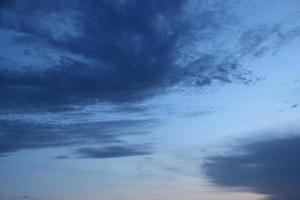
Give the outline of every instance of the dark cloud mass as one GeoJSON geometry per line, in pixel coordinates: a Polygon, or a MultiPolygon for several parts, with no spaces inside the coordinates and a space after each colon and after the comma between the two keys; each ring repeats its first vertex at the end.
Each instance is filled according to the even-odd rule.
{"type": "MultiPolygon", "coordinates": [[[[242,63],[245,58],[260,56],[275,45],[284,43],[285,38],[294,38],[300,34],[293,24],[285,27],[280,24],[256,25],[252,27],[244,26],[238,18],[233,6],[229,2],[219,1],[175,0],[91,0],[87,1],[75,0],[51,0],[37,1],[7,0],[0,3],[0,106],[1,116],[0,127],[0,155],[24,149],[41,148],[76,144],[95,143],[119,139],[114,134],[119,131],[119,136],[126,135],[137,127],[149,124],[143,122],[121,125],[109,119],[105,122],[65,124],[65,118],[60,118],[60,123],[52,124],[38,120],[30,122],[27,118],[32,113],[45,114],[49,112],[59,114],[72,110],[76,111],[90,106],[102,104],[116,105],[123,109],[111,111],[119,114],[122,112],[143,113],[145,109],[135,106],[146,99],[162,93],[171,88],[202,87],[216,83],[231,83],[235,81],[246,83],[256,80],[250,71],[244,70],[242,63]],[[6,120],[6,115],[14,115],[18,120],[6,120]],[[20,113],[26,113],[23,118],[18,117],[20,113]]],[[[146,126],[143,132],[149,132],[146,126]]]]}
{"type": "Polygon", "coordinates": [[[64,1],[45,1],[37,3],[33,1],[16,1],[0,14],[1,26],[4,30],[11,30],[20,34],[14,39],[14,43],[20,43],[24,45],[37,45],[41,48],[48,48],[56,53],[67,52],[66,54],[84,57],[88,62],[61,55],[58,63],[47,70],[38,71],[30,70],[15,71],[2,67],[0,71],[0,78],[1,94],[4,94],[0,104],[14,106],[19,104],[24,105],[55,104],[76,103],[88,100],[128,101],[141,98],[156,89],[171,83],[166,77],[171,70],[176,42],[183,29],[183,23],[180,19],[180,12],[185,0],[159,1],[143,1],[91,1],[87,2],[79,1],[73,3],[64,1]],[[60,19],[66,17],[71,21],[69,26],[64,25],[64,33],[60,33],[60,19]],[[71,31],[77,31],[79,35],[73,36],[71,31]],[[54,19],[47,23],[50,14],[54,19]]]}
{"type": "Polygon", "coordinates": [[[281,139],[278,138],[245,144],[236,150],[237,154],[219,156],[215,156],[208,158],[207,162],[204,166],[204,170],[212,182],[221,186],[228,187],[237,187],[258,193],[269,195],[269,200],[282,200],[299,199],[300,197],[300,146],[300,136],[281,139]]]}
{"type": "Polygon", "coordinates": [[[243,53],[239,56],[228,53],[219,54],[209,53],[204,49],[200,53],[199,48],[210,40],[217,40],[224,27],[233,21],[225,3],[216,3],[212,4],[182,0],[168,0],[160,1],[156,0],[112,1],[64,1],[60,0],[50,1],[26,1],[15,0],[6,5],[0,12],[0,27],[2,36],[9,39],[9,46],[18,49],[23,49],[21,55],[11,57],[4,54],[0,62],[0,90],[1,96],[0,103],[2,108],[31,106],[44,108],[48,105],[57,106],[65,105],[94,103],[98,101],[121,102],[128,102],[137,101],[159,93],[164,89],[188,80],[198,86],[210,85],[212,81],[231,82],[233,76],[238,79],[246,81],[239,73],[232,74],[238,68],[240,56],[253,54],[259,44],[266,40],[272,31],[249,32],[254,36],[251,40],[242,36],[240,44],[243,53]],[[41,59],[38,64],[17,63],[22,60],[22,56],[29,56],[30,60],[41,59]],[[187,12],[187,6],[199,6],[199,12],[187,12]],[[192,46],[198,42],[200,46],[192,46]]]}

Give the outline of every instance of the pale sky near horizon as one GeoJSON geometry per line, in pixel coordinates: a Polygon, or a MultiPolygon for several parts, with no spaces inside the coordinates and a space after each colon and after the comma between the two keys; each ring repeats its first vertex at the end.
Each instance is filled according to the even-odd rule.
{"type": "Polygon", "coordinates": [[[215,0],[127,0],[106,1],[56,0],[33,1],[7,0],[0,4],[0,200],[197,200],[201,199],[216,200],[283,200],[299,198],[300,176],[298,170],[300,166],[300,74],[300,2],[293,0],[238,1],[234,0],[219,1],[215,0]]]}

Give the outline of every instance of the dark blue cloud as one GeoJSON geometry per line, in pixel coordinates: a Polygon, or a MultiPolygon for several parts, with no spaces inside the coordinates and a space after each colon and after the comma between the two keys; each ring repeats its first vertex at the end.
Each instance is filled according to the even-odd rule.
{"type": "MultiPolygon", "coordinates": [[[[147,97],[158,94],[166,88],[187,80],[198,86],[210,85],[213,81],[232,82],[233,77],[248,82],[238,73],[232,74],[239,66],[240,55],[219,55],[205,52],[198,55],[191,61],[181,65],[177,64],[180,50],[186,54],[193,54],[189,48],[183,48],[198,40],[202,42],[218,37],[217,33],[221,32],[228,19],[225,7],[221,2],[213,11],[199,3],[199,14],[187,18],[186,13],[187,0],[166,0],[162,2],[156,0],[148,1],[144,0],[124,1],[64,1],[60,0],[36,2],[15,0],[0,11],[0,26],[3,36],[11,36],[11,45],[24,48],[27,54],[31,54],[35,57],[41,57],[43,63],[38,66],[29,66],[18,62],[18,57],[9,65],[5,62],[7,55],[2,57],[0,64],[0,91],[1,95],[0,104],[2,108],[32,107],[51,110],[57,107],[78,104],[88,104],[103,101],[116,102],[120,103],[139,101],[147,97]]],[[[240,41],[243,55],[254,53],[253,47],[267,39],[272,30],[258,32],[252,31],[244,34],[253,36],[250,41],[249,36],[243,36],[240,41]]]]}
{"type": "MultiPolygon", "coordinates": [[[[222,34],[227,31],[230,35],[238,24],[232,24],[236,16],[231,13],[228,3],[220,2],[208,3],[204,1],[178,0],[118,0],[114,1],[100,0],[81,1],[77,0],[56,0],[34,1],[11,0],[1,4],[0,17],[0,39],[6,45],[0,46],[0,112],[12,115],[17,113],[48,112],[62,113],[67,110],[101,102],[118,105],[120,109],[111,112],[142,113],[147,109],[139,107],[135,103],[161,93],[174,86],[185,87],[190,85],[201,87],[210,85],[215,82],[230,83],[237,80],[247,84],[253,81],[251,72],[242,70],[241,62],[246,57],[261,55],[267,49],[265,43],[275,37],[275,44],[284,35],[294,37],[298,33],[288,34],[294,29],[283,30],[280,25],[262,25],[239,31],[236,38],[237,49],[227,51],[227,47],[223,49],[221,44],[231,42],[222,34]]],[[[119,127],[124,126],[114,122],[105,122],[68,125],[24,122],[26,118],[19,121],[0,120],[0,154],[8,153],[24,149],[41,148],[74,144],[92,143],[93,139],[104,141],[118,140],[114,133],[124,134],[119,127]]],[[[141,124],[133,122],[130,126],[133,130],[141,124]]]]}
{"type": "Polygon", "coordinates": [[[55,124],[32,122],[26,122],[10,120],[0,120],[0,156],[4,156],[17,151],[29,149],[34,149],[74,145],[91,144],[101,144],[122,143],[121,137],[130,135],[143,134],[147,133],[147,129],[140,133],[140,129],[154,122],[151,120],[125,120],[105,121],[90,123],[60,124],[55,124]]]}
{"type": "MultiPolygon", "coordinates": [[[[173,55],[179,35],[184,31],[182,22],[178,19],[184,0],[166,1],[162,3],[157,1],[142,1],[123,2],[119,1],[110,2],[106,1],[73,2],[72,4],[62,1],[45,1],[37,3],[32,1],[24,2],[16,1],[5,11],[1,12],[1,28],[12,30],[22,34],[13,40],[24,45],[39,44],[41,47],[51,49],[57,52],[66,52],[89,59],[88,63],[61,56],[58,64],[46,70],[38,71],[29,70],[21,71],[12,71],[1,67],[0,74],[0,91],[5,96],[1,100],[1,104],[6,106],[50,104],[58,105],[72,103],[78,103],[93,100],[128,101],[144,98],[156,89],[163,87],[172,81],[166,78],[173,64],[173,55]],[[44,25],[47,15],[57,15],[62,18],[68,12],[76,12],[74,17],[66,15],[81,28],[76,29],[80,34],[74,38],[67,34],[62,38],[56,38],[59,22],[55,21],[48,25],[44,25]]],[[[68,31],[69,27],[64,27],[68,31]]]]}
{"type": "Polygon", "coordinates": [[[80,158],[95,158],[99,159],[110,158],[127,157],[132,156],[136,156],[147,155],[152,154],[152,150],[147,144],[145,145],[132,145],[112,146],[99,148],[87,147],[77,149],[75,152],[79,157],[80,158]]]}
{"type": "Polygon", "coordinates": [[[231,155],[213,156],[208,158],[204,168],[205,173],[210,179],[214,183],[221,186],[234,188],[235,187],[244,188],[247,190],[258,193],[268,195],[270,200],[277,200],[300,199],[300,175],[299,171],[300,167],[300,137],[298,136],[281,139],[275,138],[241,145],[238,149],[235,149],[236,152],[231,155]]]}

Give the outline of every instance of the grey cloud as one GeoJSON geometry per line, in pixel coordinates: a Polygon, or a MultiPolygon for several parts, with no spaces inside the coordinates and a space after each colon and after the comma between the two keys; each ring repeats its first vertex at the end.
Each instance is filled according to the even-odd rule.
{"type": "Polygon", "coordinates": [[[290,108],[297,108],[298,106],[298,104],[293,104],[295,105],[290,106],[290,108]]]}
{"type": "Polygon", "coordinates": [[[299,190],[300,182],[300,176],[299,172],[300,164],[300,136],[293,136],[295,137],[281,138],[271,138],[268,140],[254,142],[243,145],[236,149],[232,155],[229,154],[209,157],[203,168],[209,179],[214,183],[221,186],[232,188],[240,188],[257,193],[268,195],[270,200],[277,200],[298,199],[300,196],[299,190]]]}
{"type": "Polygon", "coordinates": [[[55,159],[69,159],[70,157],[71,156],[63,155],[59,155],[61,156],[56,156],[55,159]]]}
{"type": "Polygon", "coordinates": [[[40,200],[37,198],[25,195],[21,196],[11,196],[5,195],[0,193],[0,200],[40,200]]]}

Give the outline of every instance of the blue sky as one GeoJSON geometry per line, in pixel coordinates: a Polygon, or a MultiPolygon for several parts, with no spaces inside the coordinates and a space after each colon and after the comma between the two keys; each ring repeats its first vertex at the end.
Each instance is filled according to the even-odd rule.
{"type": "Polygon", "coordinates": [[[297,191],[299,186],[299,144],[300,80],[299,75],[300,27],[299,2],[295,0],[238,1],[196,0],[145,0],[87,1],[75,0],[35,1],[8,0],[0,2],[0,190],[0,200],[141,200],[191,200],[202,199],[225,200],[276,200],[297,199],[300,195],[297,191]]]}

